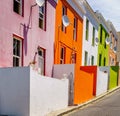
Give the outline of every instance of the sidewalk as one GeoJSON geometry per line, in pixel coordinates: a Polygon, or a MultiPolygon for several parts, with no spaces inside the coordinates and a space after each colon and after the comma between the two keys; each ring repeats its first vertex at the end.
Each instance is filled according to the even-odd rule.
{"type": "Polygon", "coordinates": [[[45,116],[64,116],[62,115],[67,114],[71,112],[79,109],[90,104],[91,103],[92,103],[103,98],[104,96],[109,95],[116,91],[120,89],[120,86],[119,86],[115,88],[111,90],[110,90],[105,93],[90,100],[82,104],[75,106],[68,106],[67,108],[56,111],[52,112],[45,116]]]}

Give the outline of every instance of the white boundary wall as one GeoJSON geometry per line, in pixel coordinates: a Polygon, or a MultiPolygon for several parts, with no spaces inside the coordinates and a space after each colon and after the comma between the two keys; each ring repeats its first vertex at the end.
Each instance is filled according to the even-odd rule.
{"type": "Polygon", "coordinates": [[[107,92],[108,82],[108,72],[101,71],[102,66],[101,68],[97,68],[97,83],[96,92],[96,96],[97,96],[106,92],[107,92]]]}
{"type": "Polygon", "coordinates": [[[69,105],[73,105],[74,103],[74,83],[75,69],[75,64],[56,64],[55,66],[54,64],[53,75],[54,78],[59,78],[60,79],[66,77],[69,81],[69,105]]]}
{"type": "Polygon", "coordinates": [[[11,116],[44,116],[48,113],[52,111],[64,108],[68,106],[68,80],[61,80],[55,79],[48,77],[41,76],[36,73],[38,72],[34,72],[30,67],[20,67],[18,68],[0,68],[0,114],[5,114],[11,116]]]}
{"type": "Polygon", "coordinates": [[[35,72],[31,71],[31,72],[30,76],[31,75],[30,79],[31,77],[30,84],[30,116],[46,116],[44,115],[55,110],[57,110],[65,108],[68,106],[68,80],[66,79],[60,80],[48,77],[41,76],[39,75],[35,72]]]}

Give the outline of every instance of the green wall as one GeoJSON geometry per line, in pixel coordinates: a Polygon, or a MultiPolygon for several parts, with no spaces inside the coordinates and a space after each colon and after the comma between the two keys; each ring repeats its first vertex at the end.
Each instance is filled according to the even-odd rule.
{"type": "Polygon", "coordinates": [[[118,76],[119,66],[112,66],[110,67],[110,71],[109,84],[109,89],[111,89],[115,88],[118,84],[118,76]]]}
{"type": "Polygon", "coordinates": [[[104,27],[100,24],[99,28],[98,37],[99,41],[98,50],[97,61],[97,65],[100,66],[108,66],[109,60],[108,62],[109,58],[108,52],[109,46],[110,45],[106,45],[106,48],[105,46],[106,42],[105,44],[106,37],[108,37],[108,34],[104,27]],[[102,42],[100,42],[100,37],[102,40],[102,42]],[[101,53],[101,58],[99,57],[100,55],[101,53]],[[101,31],[102,28],[102,33],[101,31]],[[102,36],[102,37],[101,38],[101,36],[102,36]],[[101,63],[100,64],[100,62],[101,62],[101,63]]]}

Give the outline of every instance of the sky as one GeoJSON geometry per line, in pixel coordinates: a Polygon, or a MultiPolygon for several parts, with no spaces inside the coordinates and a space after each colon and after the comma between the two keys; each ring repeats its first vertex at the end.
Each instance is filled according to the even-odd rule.
{"type": "Polygon", "coordinates": [[[95,12],[97,9],[98,11],[102,13],[102,14],[105,19],[106,20],[110,20],[113,24],[116,30],[116,31],[120,31],[120,0],[87,0],[87,1],[95,12]]]}

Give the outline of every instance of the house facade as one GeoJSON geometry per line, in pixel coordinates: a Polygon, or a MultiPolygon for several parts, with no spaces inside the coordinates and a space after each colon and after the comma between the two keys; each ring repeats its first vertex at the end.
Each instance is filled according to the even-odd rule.
{"type": "Polygon", "coordinates": [[[99,41],[98,48],[97,63],[98,66],[108,66],[109,62],[109,46],[106,42],[106,40],[109,36],[109,30],[106,22],[104,18],[101,13],[100,14],[98,10],[97,12],[95,12],[96,15],[98,19],[100,24],[99,27],[98,37],[99,41]]]}
{"type": "MultiPolygon", "coordinates": [[[[81,82],[80,76],[81,70],[80,72],[80,67],[82,63],[82,45],[83,27],[83,17],[85,13],[83,6],[80,1],[76,0],[58,0],[58,3],[56,9],[56,19],[55,44],[55,48],[54,52],[55,54],[54,59],[55,67],[57,67],[56,65],[58,64],[58,69],[60,69],[60,63],[61,65],[61,70],[59,70],[57,75],[62,72],[64,72],[63,74],[65,74],[64,70],[63,69],[67,70],[66,75],[68,72],[68,70],[64,68],[67,67],[66,64],[74,64],[74,73],[71,72],[70,73],[69,71],[70,76],[68,76],[69,80],[70,80],[71,76],[71,73],[72,73],[73,80],[72,78],[71,81],[72,79],[74,85],[71,85],[71,87],[73,87],[74,92],[72,93],[74,97],[73,98],[73,104],[79,104],[82,100],[80,92],[82,93],[81,86],[83,84],[84,84],[82,80],[81,82]],[[65,27],[62,21],[63,16],[67,16],[69,19],[69,25],[65,27]]],[[[70,66],[69,67],[70,69],[70,66]]]]}
{"type": "Polygon", "coordinates": [[[35,70],[39,70],[39,73],[43,75],[51,76],[52,74],[52,69],[54,60],[54,52],[53,48],[54,42],[55,20],[55,16],[56,0],[48,0],[41,6],[35,5],[37,1],[33,0],[27,0],[29,1],[23,0],[18,0],[20,1],[13,0],[9,0],[6,5],[6,1],[1,1],[0,5],[0,9],[2,16],[0,19],[0,44],[1,42],[0,49],[0,67],[7,67],[26,66],[31,65],[33,66],[35,70]]]}
{"type": "Polygon", "coordinates": [[[82,49],[82,66],[95,65],[97,65],[97,61],[98,47],[96,40],[98,37],[99,22],[95,14],[94,13],[94,12],[90,6],[87,2],[88,1],[84,2],[85,12],[86,10],[85,16],[84,14],[83,29],[83,34],[82,49]]]}
{"type": "Polygon", "coordinates": [[[117,58],[117,45],[118,37],[117,32],[114,27],[111,21],[109,21],[108,19],[107,24],[109,28],[110,35],[109,36],[110,40],[110,44],[109,55],[109,64],[110,66],[114,66],[118,65],[117,58]]]}

